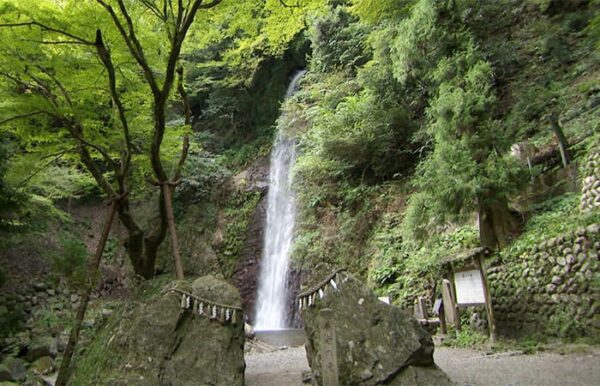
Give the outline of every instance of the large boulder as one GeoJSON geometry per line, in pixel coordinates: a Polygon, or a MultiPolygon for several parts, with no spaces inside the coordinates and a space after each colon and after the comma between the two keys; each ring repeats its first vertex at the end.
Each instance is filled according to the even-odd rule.
{"type": "Polygon", "coordinates": [[[138,304],[133,304],[121,312],[115,312],[104,331],[100,333],[82,360],[78,361],[72,384],[121,385],[222,385],[243,385],[245,365],[244,358],[244,325],[241,310],[236,310],[234,315],[233,309],[242,307],[239,292],[232,286],[211,276],[204,276],[192,282],[180,281],[169,284],[159,295],[138,304]],[[189,308],[182,308],[182,292],[190,294],[189,308]],[[199,315],[198,307],[202,302],[204,314],[199,315]],[[100,357],[101,363],[95,363],[100,357]]]}
{"type": "Polygon", "coordinates": [[[332,281],[317,284],[309,305],[308,297],[305,297],[302,314],[305,326],[307,355],[312,373],[313,384],[322,384],[321,353],[322,341],[319,325],[319,312],[325,308],[333,310],[333,317],[335,328],[339,383],[343,385],[448,385],[452,384],[448,377],[434,364],[433,357],[434,346],[431,338],[418,324],[410,313],[379,301],[376,295],[364,284],[346,272],[339,272],[332,281]]]}

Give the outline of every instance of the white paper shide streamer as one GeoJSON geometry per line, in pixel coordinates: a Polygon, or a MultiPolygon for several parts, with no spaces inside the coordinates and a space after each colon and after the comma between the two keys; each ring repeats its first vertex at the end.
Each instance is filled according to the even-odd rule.
{"type": "Polygon", "coordinates": [[[342,270],[339,270],[332,274],[331,278],[327,279],[320,285],[300,294],[297,298],[298,302],[298,306],[299,310],[306,309],[304,308],[315,306],[317,298],[322,299],[328,294],[327,290],[329,287],[333,291],[339,291],[338,281],[338,273],[342,270]]]}
{"type": "Polygon", "coordinates": [[[229,323],[236,324],[238,319],[238,312],[242,312],[241,308],[235,306],[231,306],[214,303],[205,299],[203,299],[176,289],[172,289],[168,291],[181,293],[180,307],[185,310],[191,310],[193,315],[194,314],[199,317],[206,316],[214,320],[219,320],[222,324],[229,323]]]}

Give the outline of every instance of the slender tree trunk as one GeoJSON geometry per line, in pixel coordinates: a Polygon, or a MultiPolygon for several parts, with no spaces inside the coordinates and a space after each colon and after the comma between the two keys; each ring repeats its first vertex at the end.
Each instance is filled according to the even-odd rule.
{"type": "Polygon", "coordinates": [[[520,225],[510,212],[507,203],[505,199],[495,199],[491,201],[480,199],[479,204],[479,222],[480,240],[481,246],[487,247],[493,250],[506,247],[514,237],[518,234],[520,225]]]}
{"type": "Polygon", "coordinates": [[[172,202],[171,187],[167,184],[162,184],[161,188],[163,192],[167,218],[169,230],[171,237],[171,245],[174,263],[174,266],[177,279],[184,279],[184,274],[180,254],[180,250],[174,217],[172,202]]]}
{"type": "Polygon", "coordinates": [[[568,148],[569,145],[563,131],[558,122],[558,117],[554,113],[549,116],[549,118],[552,130],[557,139],[563,165],[565,168],[569,165],[571,161],[571,157],[568,148]]]}
{"type": "Polygon", "coordinates": [[[113,199],[110,205],[102,234],[96,249],[95,255],[89,266],[89,281],[87,287],[82,295],[81,302],[77,311],[75,323],[71,331],[67,345],[65,349],[63,360],[57,377],[56,386],[66,386],[70,377],[70,365],[79,337],[81,327],[89,301],[91,293],[94,287],[98,270],[107,240],[108,239],[117,208],[117,199],[113,199]]]}
{"type": "Polygon", "coordinates": [[[165,125],[165,107],[166,99],[161,96],[155,96],[154,105],[154,134],[150,152],[151,163],[160,188],[164,204],[164,213],[161,211],[161,217],[166,220],[171,238],[171,244],[174,263],[175,274],[178,279],[184,279],[183,266],[181,261],[179,244],[176,230],[172,202],[172,196],[168,178],[162,166],[162,162],[160,156],[160,147],[164,135],[165,125]]]}
{"type": "Polygon", "coordinates": [[[158,250],[167,235],[167,231],[168,225],[167,225],[165,204],[162,189],[159,193],[158,200],[159,214],[154,221],[153,227],[144,239],[144,259],[145,269],[151,272],[152,276],[154,273],[154,268],[158,250]]]}

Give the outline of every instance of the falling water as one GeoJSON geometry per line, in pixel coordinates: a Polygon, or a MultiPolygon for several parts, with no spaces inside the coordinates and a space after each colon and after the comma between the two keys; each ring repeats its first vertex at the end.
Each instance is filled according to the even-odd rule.
{"type": "MultiPolygon", "coordinates": [[[[278,130],[271,154],[266,227],[262,260],[258,285],[255,330],[272,330],[283,329],[287,327],[287,287],[288,265],[292,244],[296,210],[291,169],[296,161],[295,140],[281,130],[278,130]]],[[[290,83],[285,98],[289,98],[296,90],[299,82],[305,71],[300,71],[295,74],[290,83]]]]}

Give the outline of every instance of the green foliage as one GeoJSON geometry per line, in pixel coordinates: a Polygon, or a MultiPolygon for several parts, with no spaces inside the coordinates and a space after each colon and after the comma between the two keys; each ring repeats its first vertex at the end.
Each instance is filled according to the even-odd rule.
{"type": "Polygon", "coordinates": [[[311,69],[318,72],[325,72],[351,70],[366,63],[369,58],[369,54],[365,46],[366,35],[367,29],[356,21],[344,8],[339,7],[334,9],[326,15],[315,20],[310,31],[312,48],[311,69]]]}
{"type": "Polygon", "coordinates": [[[19,211],[23,205],[23,195],[17,193],[7,182],[5,177],[9,167],[9,159],[11,155],[11,151],[9,149],[9,144],[2,135],[0,138],[0,230],[5,231],[15,227],[19,222],[19,211]]]}
{"type": "Polygon", "coordinates": [[[79,385],[83,386],[95,384],[99,384],[104,380],[111,379],[112,371],[123,365],[123,359],[119,355],[115,355],[114,351],[109,349],[110,344],[115,342],[110,339],[112,331],[119,325],[120,319],[124,313],[123,309],[115,310],[114,314],[104,326],[98,331],[89,345],[85,348],[85,355],[77,355],[75,358],[75,364],[77,369],[68,383],[75,386],[79,385]]]}
{"type": "Polygon", "coordinates": [[[548,239],[565,233],[572,230],[575,224],[578,226],[585,226],[600,222],[600,215],[597,210],[583,213],[579,210],[580,200],[580,193],[567,193],[567,194],[548,200],[538,207],[536,211],[525,224],[523,232],[508,249],[501,253],[505,258],[509,256],[518,256],[530,248],[548,239]]]}
{"type": "Polygon", "coordinates": [[[230,177],[230,172],[224,167],[216,159],[206,152],[193,152],[189,155],[185,166],[182,180],[176,192],[176,198],[188,204],[192,204],[210,200],[217,190],[228,177],[230,177]]]}
{"type": "Polygon", "coordinates": [[[404,227],[407,238],[418,240],[425,236],[428,227],[462,219],[484,200],[500,197],[515,191],[521,178],[519,167],[509,158],[500,156],[497,150],[506,148],[507,141],[497,123],[491,120],[491,114],[495,107],[496,99],[491,88],[493,79],[490,64],[480,58],[472,43],[467,50],[439,61],[434,77],[439,84],[438,95],[432,102],[428,110],[429,123],[426,127],[426,132],[433,142],[433,152],[419,165],[414,183],[419,192],[411,198],[404,227]]]}
{"type": "Polygon", "coordinates": [[[479,332],[474,330],[467,326],[463,326],[461,331],[452,330],[446,337],[443,343],[444,346],[456,347],[465,348],[470,348],[484,345],[489,341],[488,337],[479,332]]]}
{"type": "Polygon", "coordinates": [[[18,303],[14,305],[16,306],[9,308],[5,305],[0,305],[0,338],[10,336],[15,333],[21,330],[22,328],[25,317],[24,307],[18,303]]]}
{"type": "Polygon", "coordinates": [[[56,273],[66,278],[72,286],[77,287],[84,286],[87,272],[86,269],[86,262],[88,254],[86,246],[78,239],[71,235],[64,234],[59,241],[60,246],[58,251],[52,253],[48,256],[56,273]]]}
{"type": "Polygon", "coordinates": [[[545,325],[545,333],[549,335],[556,336],[564,340],[570,341],[574,341],[575,339],[585,335],[585,326],[581,325],[573,316],[571,313],[566,312],[562,312],[550,316],[550,317],[545,325]]]}
{"type": "Polygon", "coordinates": [[[444,230],[439,229],[422,245],[404,241],[402,237],[401,220],[399,215],[389,213],[384,216],[383,220],[373,234],[369,245],[373,253],[369,276],[369,282],[382,294],[392,296],[397,304],[406,307],[411,307],[417,296],[422,296],[425,291],[436,289],[436,283],[443,274],[440,262],[445,257],[477,246],[479,242],[478,237],[478,230],[472,226],[457,227],[444,230]]]}
{"type": "Polygon", "coordinates": [[[404,16],[409,12],[410,8],[414,2],[414,0],[354,0],[354,5],[350,8],[353,13],[360,17],[360,20],[368,24],[377,24],[384,20],[397,20],[404,16]]]}

